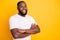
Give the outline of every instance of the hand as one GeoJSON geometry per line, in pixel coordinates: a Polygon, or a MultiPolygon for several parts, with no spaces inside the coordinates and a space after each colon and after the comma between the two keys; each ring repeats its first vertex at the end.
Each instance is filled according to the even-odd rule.
{"type": "Polygon", "coordinates": [[[21,29],[19,29],[20,34],[21,33],[25,33],[25,30],[21,29]]]}

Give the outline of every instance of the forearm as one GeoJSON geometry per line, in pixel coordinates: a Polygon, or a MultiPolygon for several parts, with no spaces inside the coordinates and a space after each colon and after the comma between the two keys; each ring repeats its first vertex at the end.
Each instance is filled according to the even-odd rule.
{"type": "MultiPolygon", "coordinates": [[[[22,32],[23,33],[19,32],[19,29],[15,28],[13,29],[11,29],[12,36],[15,38],[23,38],[30,35],[30,34],[22,32]]],[[[21,29],[21,31],[22,31],[22,30],[21,29]]]]}
{"type": "Polygon", "coordinates": [[[15,37],[13,38],[23,38],[30,35],[31,34],[25,33],[18,33],[20,34],[15,34],[15,37]]]}
{"type": "Polygon", "coordinates": [[[31,34],[25,33],[21,34],[18,35],[20,36],[18,37],[23,38],[30,35],[31,34]]]}
{"type": "Polygon", "coordinates": [[[40,32],[36,29],[28,29],[27,28],[26,33],[34,34],[40,32]]]}
{"type": "Polygon", "coordinates": [[[38,25],[33,24],[32,26],[31,24],[31,28],[26,30],[26,33],[35,34],[40,32],[40,29],[38,25]]]}
{"type": "Polygon", "coordinates": [[[20,28],[19,31],[21,33],[25,33],[23,32],[30,34],[34,34],[36,31],[36,29],[26,29],[23,31],[22,32],[20,28]]]}

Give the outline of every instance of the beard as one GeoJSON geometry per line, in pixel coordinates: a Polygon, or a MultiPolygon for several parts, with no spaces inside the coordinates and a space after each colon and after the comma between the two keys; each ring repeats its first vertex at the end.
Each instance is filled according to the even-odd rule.
{"type": "Polygon", "coordinates": [[[25,13],[23,13],[23,12],[19,10],[19,14],[23,16],[25,16],[27,13],[27,9],[25,13]]]}

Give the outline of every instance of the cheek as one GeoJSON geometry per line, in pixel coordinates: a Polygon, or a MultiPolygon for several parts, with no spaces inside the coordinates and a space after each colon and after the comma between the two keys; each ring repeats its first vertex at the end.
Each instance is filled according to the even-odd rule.
{"type": "Polygon", "coordinates": [[[21,8],[20,11],[25,12],[26,12],[26,9],[21,8]]]}
{"type": "Polygon", "coordinates": [[[21,7],[17,8],[21,11],[24,9],[21,7]]]}
{"type": "Polygon", "coordinates": [[[23,9],[24,8],[20,8],[21,12],[23,9]]]}

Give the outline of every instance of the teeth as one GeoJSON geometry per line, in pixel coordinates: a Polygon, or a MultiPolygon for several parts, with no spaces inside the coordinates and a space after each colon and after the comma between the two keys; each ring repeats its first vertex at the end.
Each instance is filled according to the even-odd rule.
{"type": "Polygon", "coordinates": [[[24,9],[23,12],[26,12],[24,9]]]}
{"type": "Polygon", "coordinates": [[[23,10],[24,14],[26,11],[27,10],[23,10]]]}

